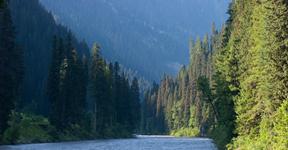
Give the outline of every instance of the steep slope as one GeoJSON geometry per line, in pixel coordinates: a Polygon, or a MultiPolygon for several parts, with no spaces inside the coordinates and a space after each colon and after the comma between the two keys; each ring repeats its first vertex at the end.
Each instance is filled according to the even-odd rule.
{"type": "Polygon", "coordinates": [[[225,21],[226,17],[225,13],[228,4],[230,0],[218,1],[220,0],[180,0],[176,1],[172,0],[147,0],[143,1],[123,0],[63,0],[59,1],[55,0],[41,0],[45,7],[53,12],[54,16],[59,22],[68,26],[74,31],[78,37],[86,39],[90,45],[95,41],[99,42],[103,49],[104,56],[110,60],[117,60],[128,67],[138,71],[142,75],[151,80],[157,80],[166,72],[171,74],[175,74],[182,64],[187,64],[189,55],[187,45],[189,37],[198,35],[202,36],[209,31],[211,24],[215,21],[218,27],[225,21]]]}
{"type": "MultiPolygon", "coordinates": [[[[52,37],[55,35],[66,37],[68,30],[64,27],[56,23],[52,15],[45,10],[39,2],[38,0],[11,0],[10,5],[14,26],[15,26],[17,42],[24,52],[24,62],[25,70],[23,90],[23,101],[19,104],[19,108],[20,107],[25,104],[31,104],[29,109],[40,110],[43,112],[46,108],[47,103],[45,99],[46,82],[48,73],[48,68],[50,63],[51,55],[52,37]]],[[[78,42],[74,36],[73,38],[73,42],[79,53],[82,54],[89,55],[89,51],[87,46],[83,43],[78,42]]]]}

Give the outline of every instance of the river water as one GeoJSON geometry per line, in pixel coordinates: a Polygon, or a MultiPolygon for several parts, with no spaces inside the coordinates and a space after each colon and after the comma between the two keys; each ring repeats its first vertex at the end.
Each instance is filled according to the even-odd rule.
{"type": "Polygon", "coordinates": [[[177,138],[166,136],[137,136],[137,138],[131,139],[104,140],[86,141],[72,142],[54,143],[32,144],[23,145],[9,146],[0,146],[0,150],[216,150],[215,146],[212,140],[205,138],[177,138]]]}

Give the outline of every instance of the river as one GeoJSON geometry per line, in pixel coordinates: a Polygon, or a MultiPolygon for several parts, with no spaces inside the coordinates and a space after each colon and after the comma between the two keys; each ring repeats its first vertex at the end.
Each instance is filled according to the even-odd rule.
{"type": "Polygon", "coordinates": [[[166,136],[137,136],[137,138],[131,139],[126,139],[104,140],[85,141],[73,142],[53,143],[31,144],[9,146],[0,146],[0,150],[216,150],[215,146],[212,140],[205,138],[178,138],[166,136]]]}

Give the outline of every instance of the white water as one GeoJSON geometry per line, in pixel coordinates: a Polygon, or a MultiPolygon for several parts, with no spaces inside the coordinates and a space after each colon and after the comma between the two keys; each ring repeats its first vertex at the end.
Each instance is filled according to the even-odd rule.
{"type": "Polygon", "coordinates": [[[205,138],[177,138],[169,136],[147,136],[139,135],[134,139],[126,139],[104,140],[86,141],[72,142],[54,143],[32,144],[23,145],[9,146],[0,146],[0,150],[216,150],[215,146],[212,140],[205,138]]]}

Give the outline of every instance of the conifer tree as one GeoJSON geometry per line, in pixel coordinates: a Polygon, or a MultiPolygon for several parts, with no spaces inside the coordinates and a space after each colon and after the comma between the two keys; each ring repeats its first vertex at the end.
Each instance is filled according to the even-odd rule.
{"type": "Polygon", "coordinates": [[[140,99],[139,86],[137,78],[134,78],[132,82],[131,89],[131,109],[132,121],[131,119],[132,127],[133,129],[137,129],[139,127],[140,123],[140,99]]]}
{"type": "Polygon", "coordinates": [[[51,108],[50,109],[50,119],[52,123],[53,124],[57,126],[55,127],[59,127],[61,126],[59,120],[63,119],[61,117],[60,119],[61,113],[61,98],[60,87],[60,66],[62,61],[64,57],[63,41],[62,39],[57,37],[58,36],[54,36],[53,40],[52,59],[50,67],[48,79],[47,84],[47,91],[48,99],[50,103],[51,108]]]}
{"type": "Polygon", "coordinates": [[[11,17],[10,11],[8,7],[8,2],[2,0],[0,10],[0,98],[0,104],[1,102],[0,109],[0,136],[7,127],[7,123],[9,116],[10,112],[15,108],[15,104],[20,102],[20,97],[19,92],[23,74],[23,54],[20,48],[16,46],[15,37],[15,33],[11,17]]]}
{"type": "Polygon", "coordinates": [[[89,74],[90,82],[90,88],[93,98],[93,111],[92,126],[93,132],[94,134],[98,134],[102,135],[104,134],[100,132],[103,132],[104,128],[104,117],[103,119],[104,113],[103,115],[104,109],[104,105],[107,97],[105,95],[106,90],[105,85],[106,80],[104,72],[105,70],[105,63],[103,59],[100,54],[100,47],[96,44],[94,44],[92,50],[92,54],[90,62],[90,76],[89,74]]]}
{"type": "Polygon", "coordinates": [[[68,128],[72,125],[82,125],[83,117],[86,104],[86,97],[87,75],[87,64],[86,60],[82,61],[79,57],[75,49],[73,49],[71,39],[71,35],[68,35],[66,43],[64,43],[62,38],[54,37],[53,42],[53,54],[48,78],[47,89],[47,93],[48,97],[51,107],[50,113],[50,117],[52,124],[56,126],[59,130],[63,129],[68,128]]]}
{"type": "Polygon", "coordinates": [[[264,39],[268,41],[267,45],[271,50],[270,55],[270,57],[272,61],[273,72],[273,76],[274,82],[276,82],[277,83],[274,94],[275,98],[274,100],[277,105],[279,106],[283,101],[288,99],[288,75],[287,71],[288,65],[288,4],[287,0],[272,0],[270,1],[265,1],[266,3],[265,7],[267,7],[266,21],[267,23],[265,29],[269,31],[268,32],[269,36],[268,35],[266,39],[264,39]]]}

